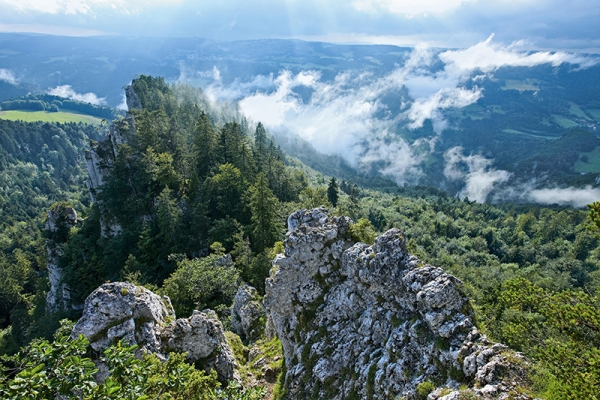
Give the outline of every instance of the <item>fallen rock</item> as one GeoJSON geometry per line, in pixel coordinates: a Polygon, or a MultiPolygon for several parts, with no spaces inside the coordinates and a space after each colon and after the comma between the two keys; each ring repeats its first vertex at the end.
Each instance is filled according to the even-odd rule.
{"type": "Polygon", "coordinates": [[[503,378],[510,371],[519,369],[505,358],[506,346],[490,343],[473,325],[473,312],[457,278],[445,273],[442,269],[426,264],[406,251],[406,238],[400,230],[392,229],[377,238],[372,246],[353,242],[348,230],[352,221],[346,217],[329,217],[324,207],[312,210],[300,210],[289,216],[284,254],[274,258],[271,276],[267,279],[264,307],[283,345],[287,370],[285,385],[288,399],[307,398],[345,399],[350,398],[416,398],[418,384],[428,381],[442,382],[441,386],[451,389],[467,384],[487,387],[486,391],[500,397],[515,388],[503,378]]]}

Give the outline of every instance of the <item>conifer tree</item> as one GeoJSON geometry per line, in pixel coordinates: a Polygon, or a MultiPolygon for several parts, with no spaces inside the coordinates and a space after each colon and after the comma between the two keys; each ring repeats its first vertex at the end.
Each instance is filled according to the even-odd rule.
{"type": "Polygon", "coordinates": [[[281,229],[277,216],[278,200],[268,186],[268,182],[266,176],[260,172],[254,185],[250,187],[249,191],[252,226],[253,226],[252,235],[252,243],[255,251],[259,253],[268,247],[272,246],[279,238],[281,229]]]}
{"type": "Polygon", "coordinates": [[[212,124],[207,114],[203,110],[196,124],[193,147],[194,155],[194,174],[200,183],[204,181],[204,180],[209,174],[215,162],[216,135],[212,124]]]}
{"type": "Polygon", "coordinates": [[[339,196],[338,189],[338,185],[336,180],[335,177],[332,177],[329,183],[327,191],[327,197],[330,203],[335,207],[337,206],[339,196]]]}
{"type": "Polygon", "coordinates": [[[254,140],[254,155],[257,165],[259,171],[261,172],[265,169],[267,161],[268,154],[267,153],[268,148],[267,143],[267,138],[265,129],[261,122],[259,122],[256,128],[254,140]]]}

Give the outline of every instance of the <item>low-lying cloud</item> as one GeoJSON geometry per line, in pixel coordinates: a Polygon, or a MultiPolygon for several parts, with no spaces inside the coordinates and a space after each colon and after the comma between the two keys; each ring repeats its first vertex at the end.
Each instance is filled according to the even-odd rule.
{"type": "Polygon", "coordinates": [[[491,168],[493,161],[480,155],[472,155],[464,156],[462,147],[455,147],[445,152],[444,157],[446,163],[444,174],[450,181],[464,181],[465,185],[458,195],[461,198],[467,198],[481,203],[485,202],[488,196],[497,185],[508,181],[511,175],[508,171],[491,168]]]}
{"type": "Polygon", "coordinates": [[[492,41],[493,34],[488,39],[466,49],[444,51],[437,55],[438,59],[444,63],[444,69],[431,73],[426,69],[418,68],[409,76],[405,84],[411,96],[415,100],[406,114],[407,118],[411,121],[407,127],[414,129],[421,127],[426,119],[432,119],[436,132],[440,132],[447,127],[441,111],[448,108],[463,108],[478,101],[484,94],[476,85],[471,89],[467,89],[463,86],[470,81],[475,83],[490,76],[501,67],[532,67],[545,64],[556,66],[563,64],[577,65],[579,69],[585,69],[597,64],[599,59],[562,52],[523,52],[518,50],[524,43],[517,42],[509,46],[503,46],[492,41]]]}
{"type": "Polygon", "coordinates": [[[586,207],[584,206],[600,199],[600,188],[594,188],[589,185],[583,188],[563,188],[541,189],[532,190],[527,196],[529,201],[536,203],[548,205],[558,204],[559,205],[567,205],[578,208],[586,207]]]}
{"type": "Polygon", "coordinates": [[[107,105],[105,98],[99,98],[96,94],[89,92],[90,93],[81,94],[74,91],[70,85],[62,85],[52,89],[48,89],[48,94],[67,98],[79,101],[90,103],[96,105],[107,105]]]}
{"type": "MultiPolygon", "coordinates": [[[[493,36],[467,49],[438,52],[424,47],[415,48],[407,57],[399,57],[399,66],[383,77],[366,72],[350,71],[338,74],[333,80],[325,81],[319,72],[310,70],[294,73],[284,70],[277,76],[257,76],[245,82],[237,80],[227,85],[223,84],[218,69],[193,73],[182,69],[182,77],[212,77],[213,83],[206,87],[206,93],[214,100],[238,100],[241,111],[256,121],[260,121],[273,130],[280,128],[294,132],[311,143],[321,152],[342,155],[355,167],[376,168],[394,178],[398,183],[415,182],[421,174],[421,164],[434,147],[436,135],[410,143],[395,133],[398,126],[411,130],[420,129],[430,119],[437,136],[447,127],[445,112],[451,109],[459,109],[475,103],[486,94],[476,83],[492,76],[501,67],[531,67],[544,64],[556,66],[566,63],[579,69],[589,67],[597,63],[598,59],[561,52],[520,52],[518,43],[505,47],[492,41],[493,36]],[[382,99],[394,97],[399,101],[385,103],[382,99]]],[[[509,174],[505,171],[493,170],[482,156],[462,156],[458,162],[468,165],[463,195],[478,201],[484,201],[495,185],[507,181],[509,174]]],[[[455,162],[459,153],[453,151],[449,162],[455,162]]]]}
{"type": "Polygon", "coordinates": [[[18,82],[12,71],[11,71],[7,69],[0,69],[0,81],[4,81],[8,83],[13,85],[17,85],[19,83],[18,82]]]}

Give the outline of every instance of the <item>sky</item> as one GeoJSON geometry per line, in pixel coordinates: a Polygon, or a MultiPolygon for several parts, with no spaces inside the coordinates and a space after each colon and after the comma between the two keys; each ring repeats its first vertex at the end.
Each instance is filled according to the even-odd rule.
{"type": "Polygon", "coordinates": [[[467,47],[482,41],[494,32],[496,41],[506,44],[519,41],[533,49],[574,50],[600,53],[600,29],[597,23],[600,19],[600,0],[408,0],[229,0],[225,1],[169,0],[0,0],[0,32],[32,32],[65,35],[188,36],[227,40],[270,38],[294,38],[315,41],[392,44],[413,46],[425,44],[438,47],[467,47]]]}

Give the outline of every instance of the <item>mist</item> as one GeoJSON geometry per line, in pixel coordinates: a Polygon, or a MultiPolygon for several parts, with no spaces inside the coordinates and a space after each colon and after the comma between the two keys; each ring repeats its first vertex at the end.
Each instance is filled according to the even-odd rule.
{"type": "Polygon", "coordinates": [[[107,105],[105,98],[100,98],[95,94],[90,92],[90,93],[81,94],[74,91],[70,85],[62,85],[48,90],[48,94],[67,98],[79,101],[90,103],[96,105],[107,105]]]}
{"type": "MultiPolygon", "coordinates": [[[[375,169],[391,177],[398,183],[417,183],[422,173],[422,163],[434,149],[437,138],[447,127],[445,111],[467,107],[485,96],[484,91],[476,85],[478,81],[493,77],[494,72],[503,67],[531,67],[544,64],[555,66],[570,64],[579,69],[587,68],[597,63],[598,59],[562,52],[529,52],[519,51],[524,44],[518,42],[505,46],[493,42],[493,34],[488,39],[466,49],[441,51],[425,47],[417,47],[407,56],[398,58],[398,67],[384,76],[376,76],[368,72],[345,72],[326,82],[318,71],[307,70],[296,73],[284,70],[277,75],[259,75],[246,82],[236,80],[227,86],[222,83],[218,69],[194,72],[181,68],[183,78],[200,77],[213,80],[206,88],[206,93],[214,100],[231,100],[239,102],[240,111],[255,121],[260,121],[272,131],[284,130],[296,133],[323,153],[340,155],[355,167],[366,170],[375,169]],[[410,142],[396,134],[397,127],[412,130],[422,128],[427,120],[431,121],[434,131],[433,136],[410,142]],[[384,96],[397,98],[399,106],[391,106],[381,101],[384,96]]],[[[460,161],[471,163],[472,171],[465,176],[466,185],[462,195],[483,202],[495,185],[508,179],[506,171],[493,171],[475,158],[460,161]]]]}
{"type": "Polygon", "coordinates": [[[5,69],[0,68],[0,80],[8,83],[13,85],[17,85],[19,83],[18,82],[12,71],[5,69]]]}
{"type": "Polygon", "coordinates": [[[464,182],[464,186],[457,196],[463,199],[468,198],[469,200],[483,203],[487,200],[488,196],[497,185],[508,181],[511,175],[509,172],[492,168],[493,160],[487,159],[480,155],[473,155],[464,156],[462,147],[455,147],[444,153],[445,164],[444,174],[450,181],[459,181],[464,182]]]}

